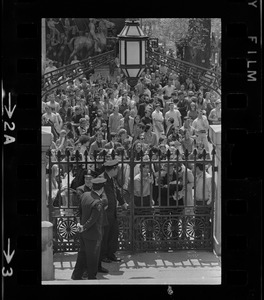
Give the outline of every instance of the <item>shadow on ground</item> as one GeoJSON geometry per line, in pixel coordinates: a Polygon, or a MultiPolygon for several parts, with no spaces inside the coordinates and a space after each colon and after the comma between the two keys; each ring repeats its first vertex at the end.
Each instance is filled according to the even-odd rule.
{"type": "MultiPolygon", "coordinates": [[[[136,253],[132,254],[123,252],[118,253],[118,255],[122,260],[121,262],[103,263],[103,266],[107,268],[110,274],[113,273],[116,275],[121,275],[125,269],[156,268],[166,268],[170,267],[181,268],[188,268],[219,267],[221,264],[220,259],[211,252],[199,251],[195,251],[191,250],[189,251],[161,252],[140,253],[136,253]]],[[[77,253],[58,253],[54,255],[54,259],[55,269],[73,269],[77,258],[77,253]]]]}

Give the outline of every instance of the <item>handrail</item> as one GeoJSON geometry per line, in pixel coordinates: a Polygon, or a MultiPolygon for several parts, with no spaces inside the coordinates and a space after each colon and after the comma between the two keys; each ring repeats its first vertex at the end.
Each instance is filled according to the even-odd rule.
{"type": "MultiPolygon", "coordinates": [[[[66,83],[78,77],[84,73],[92,70],[100,66],[110,62],[114,60],[115,56],[115,51],[111,50],[102,54],[88,58],[79,62],[66,66],[44,74],[42,77],[43,81],[42,96],[43,97],[53,90],[66,83]]],[[[187,76],[197,83],[202,84],[206,88],[210,90],[214,90],[217,94],[221,95],[221,74],[217,72],[195,65],[191,63],[180,60],[176,58],[173,58],[167,55],[156,52],[148,48],[147,55],[148,53],[148,58],[154,60],[158,62],[163,62],[169,68],[187,76]]]]}
{"type": "Polygon", "coordinates": [[[111,50],[102,54],[88,58],[79,62],[69,65],[60,68],[50,72],[45,73],[42,77],[43,82],[42,93],[42,98],[51,91],[57,88],[63,84],[76,78],[83,74],[83,73],[88,72],[100,66],[110,62],[114,60],[115,56],[115,51],[111,50]]]}
{"type": "Polygon", "coordinates": [[[217,72],[204,68],[185,61],[180,60],[176,58],[173,58],[167,55],[159,53],[154,51],[149,48],[147,54],[148,52],[148,58],[154,60],[158,62],[163,62],[165,66],[169,67],[169,68],[187,76],[197,83],[201,84],[206,88],[214,90],[217,94],[221,95],[221,73],[217,72]]]}

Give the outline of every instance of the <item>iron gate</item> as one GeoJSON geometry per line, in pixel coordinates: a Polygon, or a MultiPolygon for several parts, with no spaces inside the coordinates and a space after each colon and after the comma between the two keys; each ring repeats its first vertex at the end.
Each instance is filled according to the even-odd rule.
{"type": "MultiPolygon", "coordinates": [[[[123,177],[124,163],[130,166],[130,178],[134,178],[135,167],[143,164],[158,165],[158,182],[162,175],[161,167],[166,165],[177,169],[181,164],[185,172],[185,199],[187,199],[187,173],[199,163],[204,165],[203,177],[204,179],[207,172],[211,174],[211,180],[212,202],[208,205],[205,198],[205,181],[203,178],[203,199],[200,203],[196,202],[180,205],[178,198],[178,184],[175,189],[175,200],[173,204],[169,204],[169,192],[166,199],[161,197],[162,186],[158,184],[153,194],[153,187],[150,188],[151,194],[151,199],[155,196],[158,200],[157,204],[146,207],[135,207],[134,200],[134,180],[130,180],[129,206],[127,211],[118,206],[119,238],[119,250],[138,251],[166,251],[171,250],[196,249],[213,250],[214,203],[215,197],[215,150],[214,147],[210,155],[204,151],[199,157],[196,148],[191,155],[187,152],[182,156],[177,149],[176,156],[172,159],[170,151],[167,151],[165,160],[158,152],[158,157],[155,161],[150,150],[148,161],[143,160],[143,152],[137,161],[133,152],[129,158],[123,154],[119,159],[119,166],[123,177]]],[[[52,154],[49,150],[49,174],[47,179],[48,187],[49,220],[54,224],[54,237],[53,246],[54,252],[75,252],[79,250],[79,239],[77,230],[78,214],[78,200],[76,191],[70,188],[71,176],[75,169],[97,168],[107,160],[106,152],[99,158],[95,152],[95,161],[88,161],[88,152],[84,152],[84,160],[80,162],[78,150],[73,157],[68,150],[64,156],[58,151],[56,161],[52,161],[52,154]],[[57,168],[59,177],[65,177],[58,181],[58,191],[52,189],[52,182],[57,168]]],[[[196,173],[192,172],[193,176],[192,199],[196,199],[196,173]]],[[[113,150],[110,159],[115,159],[115,154],[113,150]]],[[[151,166],[150,175],[154,172],[151,166]]],[[[123,194],[123,186],[120,193],[123,194]]]]}

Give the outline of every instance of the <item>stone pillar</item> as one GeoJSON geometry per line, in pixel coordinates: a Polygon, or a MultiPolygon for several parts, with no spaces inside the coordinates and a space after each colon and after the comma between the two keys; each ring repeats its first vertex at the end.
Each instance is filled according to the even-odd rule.
{"type": "Polygon", "coordinates": [[[48,202],[46,190],[46,153],[49,148],[51,144],[52,139],[51,132],[51,127],[46,126],[42,126],[42,173],[42,182],[41,186],[42,190],[42,200],[41,198],[42,204],[42,221],[47,221],[49,220],[48,215],[48,202]]]}
{"type": "Polygon", "coordinates": [[[53,249],[52,245],[53,241],[53,223],[48,222],[49,218],[48,208],[47,204],[48,204],[46,188],[46,153],[49,148],[51,144],[52,139],[51,132],[51,127],[42,126],[42,167],[41,165],[42,171],[42,199],[41,197],[42,205],[42,280],[54,280],[53,254],[53,249]]]}
{"type": "Polygon", "coordinates": [[[43,281],[54,280],[54,274],[53,255],[53,224],[47,221],[42,221],[42,279],[43,281]]]}
{"type": "Polygon", "coordinates": [[[211,125],[209,130],[209,134],[211,139],[213,143],[216,147],[215,166],[217,166],[218,170],[215,174],[216,194],[215,202],[214,209],[215,207],[214,224],[213,232],[214,242],[214,249],[217,255],[221,256],[221,125],[211,125]]]}

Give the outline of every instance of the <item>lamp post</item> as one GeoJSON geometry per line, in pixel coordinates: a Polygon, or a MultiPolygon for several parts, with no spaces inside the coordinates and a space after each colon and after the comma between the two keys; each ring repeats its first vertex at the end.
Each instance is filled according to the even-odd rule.
{"type": "Polygon", "coordinates": [[[145,35],[140,26],[140,21],[137,19],[129,19],[125,21],[125,26],[121,32],[118,36],[119,42],[119,53],[120,67],[127,78],[130,85],[133,86],[136,84],[138,79],[145,68],[146,64],[146,52],[148,36],[145,35]]]}

